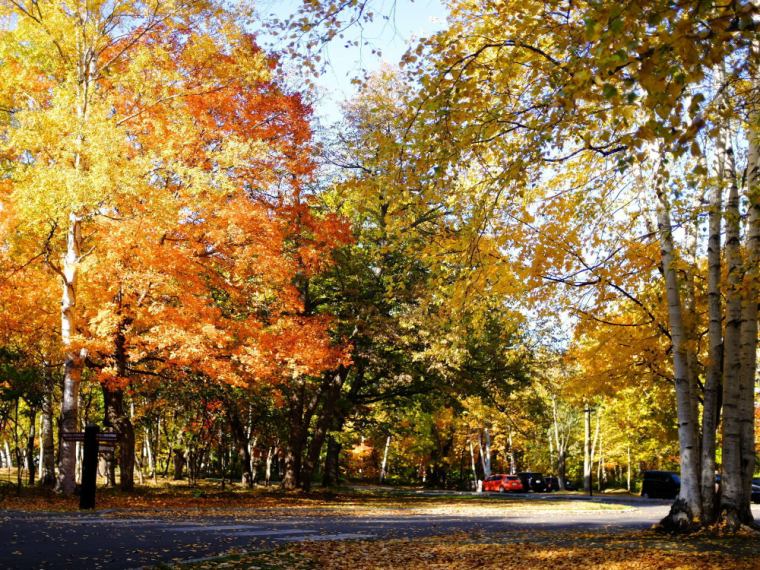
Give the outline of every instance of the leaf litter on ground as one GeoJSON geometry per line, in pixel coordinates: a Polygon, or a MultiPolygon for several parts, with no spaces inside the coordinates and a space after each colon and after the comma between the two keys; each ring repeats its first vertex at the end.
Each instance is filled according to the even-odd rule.
{"type": "Polygon", "coordinates": [[[177,567],[209,570],[218,568],[251,569],[314,569],[337,570],[392,569],[427,570],[471,568],[498,569],[550,569],[590,568],[616,570],[760,569],[760,545],[754,536],[719,537],[707,535],[692,537],[671,537],[651,531],[619,532],[568,532],[526,531],[457,533],[437,536],[360,541],[316,541],[293,544],[270,550],[236,554],[177,567]]]}

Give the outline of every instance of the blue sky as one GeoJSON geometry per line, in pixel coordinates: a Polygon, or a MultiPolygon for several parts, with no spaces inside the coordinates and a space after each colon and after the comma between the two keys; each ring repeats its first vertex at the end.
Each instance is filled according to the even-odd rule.
{"type": "MultiPolygon", "coordinates": [[[[340,103],[354,95],[357,87],[350,80],[366,71],[372,72],[385,63],[396,64],[414,39],[428,35],[444,28],[447,11],[441,0],[376,0],[371,4],[376,15],[376,21],[362,29],[355,27],[348,32],[343,40],[336,39],[328,46],[324,55],[328,63],[327,71],[318,79],[319,95],[315,107],[316,114],[328,123],[340,117],[340,103]],[[368,41],[370,46],[344,48],[346,40],[359,39],[368,41]],[[372,47],[381,49],[382,57],[372,54],[372,47]],[[381,15],[389,15],[389,21],[382,19],[381,15]]],[[[300,2],[296,0],[258,0],[257,9],[262,16],[273,14],[283,20],[295,12],[300,2]]]]}

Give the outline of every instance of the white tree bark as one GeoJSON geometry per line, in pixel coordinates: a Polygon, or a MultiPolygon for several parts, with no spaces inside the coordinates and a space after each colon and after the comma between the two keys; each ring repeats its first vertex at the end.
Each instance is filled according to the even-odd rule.
{"type": "Polygon", "coordinates": [[[510,464],[510,474],[513,475],[517,473],[517,467],[515,459],[513,444],[512,433],[511,426],[508,433],[508,442],[509,448],[508,452],[510,464]]]}
{"type": "Polygon", "coordinates": [[[705,380],[703,402],[702,433],[702,463],[701,488],[703,519],[707,522],[713,522],[715,514],[716,433],[720,417],[719,398],[721,387],[723,348],[723,314],[721,284],[721,239],[723,190],[722,173],[725,166],[719,156],[718,161],[718,181],[710,188],[708,220],[707,258],[708,359],[705,380]]]}
{"type": "MultiPolygon", "coordinates": [[[[740,330],[740,411],[742,488],[741,519],[744,524],[754,521],[750,508],[752,479],[755,468],[755,389],[757,366],[758,322],[758,304],[760,298],[760,129],[757,122],[760,117],[760,110],[754,108],[749,121],[749,141],[745,196],[748,206],[746,240],[746,261],[744,279],[742,307],[742,322],[740,330]]],[[[760,74],[757,68],[760,63],[760,42],[756,39],[752,45],[754,83],[756,88],[760,83],[760,74]]]]}
{"type": "Polygon", "coordinates": [[[382,462],[381,464],[380,477],[379,479],[381,484],[382,484],[385,478],[386,474],[387,461],[390,443],[391,441],[391,436],[387,436],[384,451],[382,462]]]}
{"type": "Polygon", "coordinates": [[[587,403],[584,412],[584,469],[583,473],[584,477],[584,489],[587,493],[591,493],[591,417],[590,419],[591,409],[587,403]]]}
{"type": "Polygon", "coordinates": [[[471,459],[471,467],[473,475],[473,481],[477,483],[478,479],[474,451],[474,447],[471,439],[469,442],[469,447],[471,459]]]}
{"type": "Polygon", "coordinates": [[[671,223],[670,206],[664,181],[658,172],[655,184],[657,199],[657,211],[658,233],[661,250],[662,268],[665,280],[668,313],[673,351],[673,363],[677,408],[681,470],[681,490],[679,499],[674,506],[668,518],[668,522],[678,527],[688,527],[695,518],[701,519],[700,475],[699,462],[699,444],[697,436],[697,418],[693,417],[690,377],[687,354],[687,338],[684,322],[679,280],[676,269],[676,256],[671,223]]]}
{"type": "Polygon", "coordinates": [[[249,467],[251,474],[251,486],[254,486],[256,483],[258,467],[258,460],[256,456],[256,448],[258,441],[258,436],[252,436],[252,429],[253,428],[249,427],[248,434],[248,450],[250,463],[249,467]]]}
{"type": "Polygon", "coordinates": [[[6,469],[11,469],[13,466],[12,456],[9,444],[5,439],[3,448],[4,454],[4,465],[6,469]]]}
{"type": "Polygon", "coordinates": [[[491,447],[490,436],[488,428],[484,428],[485,445],[484,449],[480,436],[478,440],[480,452],[481,462],[484,473],[484,478],[491,476],[491,447]]]}
{"type": "Polygon", "coordinates": [[[728,272],[726,298],[726,319],[724,341],[723,368],[723,430],[722,451],[721,510],[732,526],[738,525],[738,514],[742,503],[741,436],[741,381],[740,336],[742,320],[741,293],[742,279],[742,262],[740,250],[740,226],[739,193],[735,172],[734,157],[728,134],[724,133],[718,140],[719,152],[725,156],[726,166],[725,177],[729,190],[725,213],[726,233],[726,263],[728,272]]]}
{"type": "MultiPolygon", "coordinates": [[[[61,428],[63,432],[75,432],[78,426],[78,401],[83,359],[80,351],[73,347],[73,338],[76,328],[76,302],[77,274],[81,253],[81,219],[74,213],[70,213],[66,254],[63,260],[62,275],[63,284],[61,307],[61,340],[65,351],[64,360],[64,380],[62,406],[62,419],[61,428]]],[[[74,493],[76,482],[76,447],[74,442],[61,439],[61,443],[57,489],[68,496],[74,493]]]]}

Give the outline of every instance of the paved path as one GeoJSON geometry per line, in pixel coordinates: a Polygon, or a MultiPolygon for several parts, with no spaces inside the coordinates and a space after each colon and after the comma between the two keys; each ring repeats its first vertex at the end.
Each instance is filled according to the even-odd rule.
{"type": "Polygon", "coordinates": [[[604,529],[611,531],[649,527],[667,513],[669,504],[665,501],[632,499],[620,500],[604,498],[602,502],[617,502],[633,506],[626,511],[603,510],[577,512],[579,503],[572,505],[576,512],[550,510],[541,506],[541,499],[536,496],[536,511],[506,508],[502,514],[493,509],[483,509],[476,513],[445,514],[445,504],[435,505],[443,512],[430,514],[404,513],[396,509],[378,509],[377,515],[359,517],[336,512],[332,509],[310,509],[307,514],[273,514],[252,509],[244,515],[204,517],[195,515],[187,518],[153,516],[140,518],[119,518],[119,513],[76,514],[38,513],[34,514],[0,511],[0,568],[105,568],[114,569],[150,567],[160,562],[204,558],[235,548],[254,549],[286,542],[312,540],[337,540],[431,535],[459,531],[507,531],[511,529],[563,530],[604,529]]]}

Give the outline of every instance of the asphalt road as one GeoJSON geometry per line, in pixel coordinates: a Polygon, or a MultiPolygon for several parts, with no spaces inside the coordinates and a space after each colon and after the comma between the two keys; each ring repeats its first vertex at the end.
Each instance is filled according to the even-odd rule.
{"type": "MultiPolygon", "coordinates": [[[[395,509],[359,516],[337,513],[333,510],[312,509],[305,513],[270,513],[252,509],[241,516],[238,510],[234,516],[214,516],[162,517],[159,511],[143,518],[125,518],[123,513],[105,512],[90,514],[66,513],[25,513],[0,511],[0,568],[26,569],[73,568],[81,569],[98,568],[120,569],[148,567],[177,560],[200,559],[222,553],[232,548],[255,549],[293,541],[366,539],[441,534],[458,531],[507,531],[511,529],[562,530],[606,529],[612,531],[649,527],[667,513],[670,503],[658,500],[601,498],[595,501],[628,505],[630,510],[586,510],[576,502],[570,512],[542,506],[542,495],[531,495],[536,504],[536,510],[506,509],[501,514],[493,509],[455,509],[448,515],[444,507],[430,513],[405,513],[395,509]]],[[[494,501],[511,499],[494,495],[494,501]]]]}

